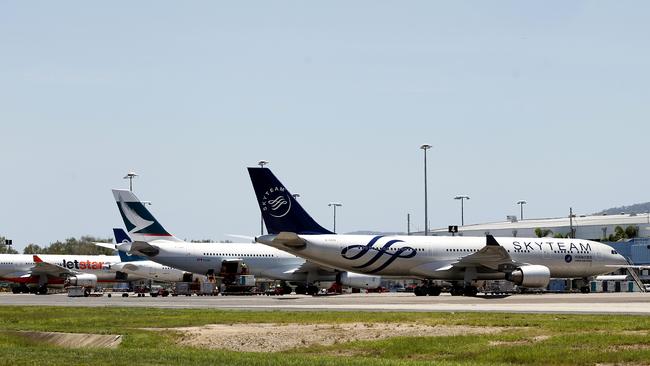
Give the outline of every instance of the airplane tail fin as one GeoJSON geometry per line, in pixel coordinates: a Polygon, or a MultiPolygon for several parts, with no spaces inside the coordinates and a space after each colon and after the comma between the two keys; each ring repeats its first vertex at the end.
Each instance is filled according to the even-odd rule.
{"type": "MultiPolygon", "coordinates": [[[[119,245],[123,243],[131,243],[132,241],[128,235],[123,229],[119,228],[113,228],[114,235],[115,237],[116,245],[119,245]]],[[[123,251],[118,249],[117,251],[120,258],[121,262],[130,262],[147,260],[149,259],[139,256],[135,255],[131,255],[123,251]]]]}
{"type": "Polygon", "coordinates": [[[137,241],[148,241],[160,239],[175,241],[181,241],[165,230],[161,224],[154,217],[140,200],[129,190],[120,190],[114,189],[112,191],[116,201],[119,210],[125,225],[131,238],[137,241]]]}
{"type": "Polygon", "coordinates": [[[299,234],[333,234],[318,224],[302,207],[297,201],[268,168],[249,167],[248,170],[263,218],[269,234],[277,234],[281,232],[291,232],[299,234]]]}

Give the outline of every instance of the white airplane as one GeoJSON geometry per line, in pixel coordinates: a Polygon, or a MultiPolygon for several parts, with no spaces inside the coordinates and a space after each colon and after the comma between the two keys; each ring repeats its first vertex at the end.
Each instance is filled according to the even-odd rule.
{"type": "Polygon", "coordinates": [[[206,280],[205,276],[198,275],[177,269],[163,264],[157,263],[140,256],[132,255],[118,249],[117,246],[121,244],[130,244],[131,240],[124,230],[119,228],[113,228],[115,239],[117,244],[107,243],[94,243],[95,245],[106,248],[116,250],[120,258],[120,263],[113,264],[112,269],[118,271],[128,274],[130,277],[141,278],[164,282],[191,282],[198,279],[206,280]]]}
{"type": "Polygon", "coordinates": [[[289,252],[318,264],[346,271],[353,271],[369,275],[408,277],[424,280],[425,284],[416,288],[416,295],[439,295],[442,289],[429,280],[453,281],[452,295],[465,295],[472,296],[477,293],[476,280],[509,280],[522,287],[535,288],[547,287],[550,278],[584,278],[612,272],[617,268],[628,267],[628,262],[610,246],[597,242],[579,239],[529,238],[462,237],[398,236],[338,235],[323,228],[316,223],[268,168],[248,168],[256,196],[269,234],[258,237],[256,241],[289,252]]]}
{"type": "Polygon", "coordinates": [[[120,278],[120,274],[113,269],[113,265],[120,262],[120,258],[116,256],[92,255],[50,255],[46,254],[40,255],[2,254],[0,258],[0,280],[20,284],[12,288],[13,293],[26,293],[31,292],[39,294],[46,294],[48,286],[61,287],[65,284],[94,288],[98,282],[114,282],[126,280],[120,278]]]}
{"type": "Polygon", "coordinates": [[[304,259],[277,249],[254,243],[190,243],[182,241],[166,231],[134,194],[128,190],[112,190],[113,194],[124,223],[133,242],[118,244],[117,249],[133,254],[144,256],[158,263],[193,273],[209,275],[218,275],[225,269],[242,262],[246,264],[248,273],[260,278],[286,281],[298,284],[295,291],[300,294],[312,294],[319,290],[313,283],[325,281],[329,282],[337,281],[346,286],[361,288],[377,288],[381,281],[381,277],[374,275],[364,275],[348,271],[338,272],[328,267],[316,265],[304,259]]]}

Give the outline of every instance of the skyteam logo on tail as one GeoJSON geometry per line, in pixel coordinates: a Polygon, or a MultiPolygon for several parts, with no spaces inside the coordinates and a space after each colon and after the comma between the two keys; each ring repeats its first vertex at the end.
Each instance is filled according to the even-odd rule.
{"type": "Polygon", "coordinates": [[[289,212],[291,208],[291,198],[288,193],[284,187],[274,187],[265,191],[261,203],[262,211],[276,218],[280,218],[286,216],[289,212]]]}
{"type": "Polygon", "coordinates": [[[387,258],[383,263],[376,268],[364,273],[376,273],[386,268],[399,258],[411,258],[417,255],[417,250],[408,246],[393,248],[392,246],[397,243],[403,243],[403,240],[389,240],[382,246],[374,245],[384,236],[376,236],[366,245],[353,245],[343,248],[341,252],[342,257],[349,260],[356,260],[365,256],[369,259],[364,263],[353,267],[359,269],[367,268],[383,258],[387,258]]]}

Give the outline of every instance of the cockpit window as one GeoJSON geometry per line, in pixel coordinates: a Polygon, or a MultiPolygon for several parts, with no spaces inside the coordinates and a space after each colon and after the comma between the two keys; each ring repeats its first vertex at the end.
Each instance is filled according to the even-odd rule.
{"type": "Polygon", "coordinates": [[[615,255],[618,254],[616,250],[612,250],[611,253],[611,254],[615,255]]]}

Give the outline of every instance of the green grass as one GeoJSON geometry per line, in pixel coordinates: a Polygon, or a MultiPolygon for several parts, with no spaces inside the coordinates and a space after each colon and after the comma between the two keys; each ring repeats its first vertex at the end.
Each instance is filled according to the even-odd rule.
{"type": "Polygon", "coordinates": [[[538,365],[593,365],[597,363],[622,364],[647,364],[650,359],[650,317],[640,316],[471,313],[403,313],[331,312],[264,312],[193,309],[98,308],[42,307],[0,307],[0,364],[23,365],[80,365],[101,364],[138,366],[166,364],[181,365],[327,365],[494,365],[515,364],[538,365]],[[496,334],[437,337],[400,337],[369,341],[360,341],[329,346],[316,346],[275,353],[247,353],[176,346],[177,334],[147,331],[140,328],[191,326],[219,323],[340,323],[345,322],[412,322],[435,325],[461,325],[517,327],[509,331],[496,334]],[[4,332],[13,330],[25,330],[119,334],[124,335],[124,339],[118,350],[96,349],[73,350],[35,343],[4,332]],[[533,337],[549,337],[533,342],[533,337]]]}

